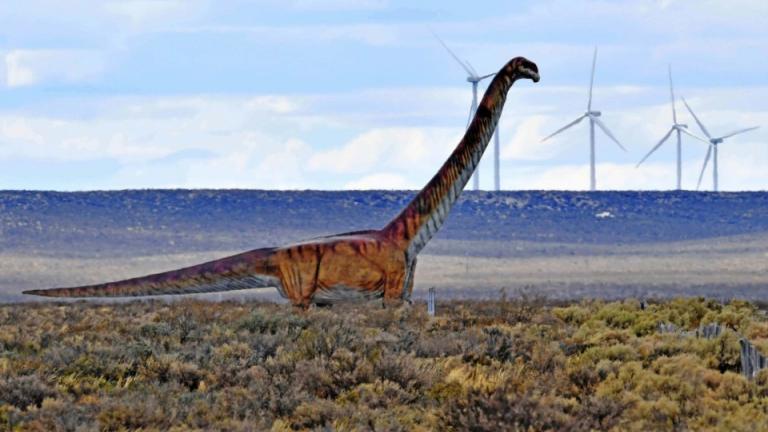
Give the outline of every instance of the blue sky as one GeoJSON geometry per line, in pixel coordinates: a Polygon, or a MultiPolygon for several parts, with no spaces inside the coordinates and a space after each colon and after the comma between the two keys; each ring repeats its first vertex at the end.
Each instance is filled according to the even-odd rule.
{"type": "MultiPolygon", "coordinates": [[[[451,151],[464,130],[471,94],[463,73],[429,32],[434,31],[481,73],[494,72],[510,58],[521,54],[538,63],[543,78],[539,84],[524,82],[513,88],[501,122],[503,189],[585,189],[588,185],[588,129],[582,124],[543,144],[542,137],[584,112],[592,48],[599,45],[594,103],[613,132],[630,150],[625,154],[599,133],[597,139],[598,187],[602,189],[667,189],[674,186],[674,149],[671,141],[639,168],[633,166],[663,136],[671,122],[665,69],[671,62],[678,93],[684,96],[714,135],[757,124],[763,128],[737,137],[719,148],[722,190],[768,190],[768,3],[764,1],[530,1],[468,2],[355,0],[211,1],[200,0],[72,1],[65,7],[54,1],[5,2],[0,5],[0,189],[45,189],[66,190],[187,187],[287,189],[421,188],[451,151]]],[[[694,189],[707,146],[684,138],[684,187],[694,189]]],[[[491,189],[490,151],[481,164],[481,187],[491,189]]],[[[680,117],[700,134],[680,102],[680,117]]],[[[709,171],[702,186],[712,187],[709,171]]]]}

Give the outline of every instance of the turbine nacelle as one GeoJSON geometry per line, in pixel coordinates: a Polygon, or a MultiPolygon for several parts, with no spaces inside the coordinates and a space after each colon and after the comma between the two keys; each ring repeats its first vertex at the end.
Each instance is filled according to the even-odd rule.
{"type": "MultiPolygon", "coordinates": [[[[477,108],[477,92],[478,84],[486,78],[493,77],[496,73],[491,73],[483,76],[479,75],[475,69],[468,61],[460,59],[443,41],[436,33],[432,32],[434,36],[450,55],[461,67],[467,74],[466,81],[472,84],[473,97],[468,118],[467,127],[469,126],[471,119],[477,108]]],[[[499,130],[497,127],[495,131],[494,156],[494,182],[496,191],[500,189],[499,160],[499,130]]],[[[477,167],[472,175],[474,190],[479,190],[479,161],[477,167]]],[[[535,75],[530,77],[536,82],[538,81],[538,70],[533,62],[527,62],[534,67],[535,75]]]]}
{"type": "Polygon", "coordinates": [[[473,85],[478,83],[487,78],[491,77],[495,75],[495,73],[491,73],[483,76],[473,75],[469,75],[466,79],[466,81],[473,84],[473,85]]]}
{"type": "Polygon", "coordinates": [[[595,126],[599,129],[622,150],[627,151],[618,140],[610,131],[600,118],[602,114],[601,111],[592,110],[592,100],[597,52],[597,48],[595,47],[592,64],[588,97],[587,111],[579,117],[559,129],[541,140],[545,141],[574,126],[582,121],[583,119],[588,118],[590,123],[590,190],[594,191],[596,187],[595,145],[595,137],[594,130],[595,126]]]}
{"type": "MultiPolygon", "coordinates": [[[[694,134],[688,130],[688,124],[679,123],[676,111],[674,90],[672,78],[671,64],[668,69],[669,79],[669,88],[671,108],[672,118],[673,122],[671,126],[660,140],[636,165],[637,168],[655,152],[676,132],[677,146],[677,188],[679,191],[682,187],[682,144],[681,135],[684,134],[697,140],[707,143],[710,150],[712,146],[709,141],[694,134]]],[[[706,135],[709,140],[709,135],[706,135]]]]}
{"type": "Polygon", "coordinates": [[[712,137],[709,132],[687,103],[687,102],[683,97],[683,102],[701,130],[709,140],[709,144],[708,148],[699,178],[697,186],[697,190],[699,189],[703,176],[711,156],[714,155],[713,166],[713,189],[716,193],[718,190],[718,152],[717,148],[724,140],[733,136],[757,129],[759,126],[750,127],[744,129],[740,129],[718,137],[712,137]]]}

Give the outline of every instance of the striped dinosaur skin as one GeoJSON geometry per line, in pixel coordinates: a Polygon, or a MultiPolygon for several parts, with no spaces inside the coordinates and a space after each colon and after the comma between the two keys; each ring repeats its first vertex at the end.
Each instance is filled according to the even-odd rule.
{"type": "Polygon", "coordinates": [[[331,304],[335,302],[383,297],[385,303],[397,304],[410,299],[417,255],[440,228],[478,164],[498,123],[508,91],[517,79],[530,79],[539,82],[538,66],[524,58],[518,57],[509,61],[496,75],[486,91],[470,125],[459,144],[438,172],[397,217],[380,230],[360,231],[313,239],[281,247],[260,249],[181,269],[120,281],[80,287],[25,291],[26,294],[54,297],[115,297],[199,293],[265,287],[274,287],[295,306],[306,309],[312,304],[331,304]]]}

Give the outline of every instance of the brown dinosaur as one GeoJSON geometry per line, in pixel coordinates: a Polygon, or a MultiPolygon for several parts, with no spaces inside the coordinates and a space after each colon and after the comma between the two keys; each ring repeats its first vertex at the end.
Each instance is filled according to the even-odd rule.
{"type": "Polygon", "coordinates": [[[400,214],[382,229],[346,233],[313,239],[280,247],[259,249],[181,269],[119,281],[86,286],[25,291],[25,294],[55,297],[113,297],[198,293],[264,287],[274,287],[295,306],[306,308],[311,304],[328,304],[345,300],[383,297],[385,304],[409,301],[412,291],[417,255],[442,225],[479,162],[499,120],[508,91],[516,80],[523,78],[539,82],[538,66],[524,58],[518,57],[509,61],[496,75],[490,84],[463,138],[437,173],[400,214]]]}

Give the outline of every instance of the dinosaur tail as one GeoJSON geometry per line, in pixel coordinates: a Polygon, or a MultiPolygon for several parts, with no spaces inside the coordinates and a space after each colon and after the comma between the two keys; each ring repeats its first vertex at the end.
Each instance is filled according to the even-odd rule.
{"type": "Polygon", "coordinates": [[[251,251],[220,259],[176,270],[108,283],[67,288],[59,288],[25,291],[24,294],[52,297],[116,297],[181,294],[213,292],[273,286],[281,289],[281,284],[275,272],[275,268],[271,261],[273,248],[266,248],[251,251]]]}

